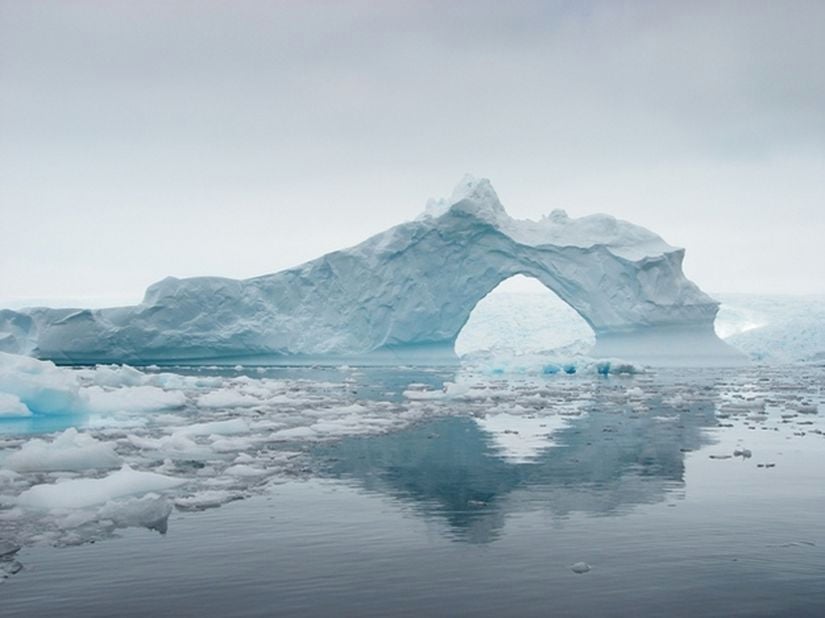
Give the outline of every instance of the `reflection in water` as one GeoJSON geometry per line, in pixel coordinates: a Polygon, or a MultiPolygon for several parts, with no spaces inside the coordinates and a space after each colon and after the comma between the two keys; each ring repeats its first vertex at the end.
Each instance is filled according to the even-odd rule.
{"type": "MultiPolygon", "coordinates": [[[[825,445],[825,396],[822,366],[713,370],[673,370],[626,377],[517,375],[504,377],[493,371],[464,372],[304,368],[292,371],[287,388],[295,403],[239,409],[194,408],[148,418],[157,426],[92,429],[100,439],[117,440],[119,454],[137,466],[189,478],[189,488],[176,494],[168,536],[117,529],[118,540],[52,551],[47,547],[9,545],[0,520],[0,575],[21,572],[3,588],[3,616],[80,615],[399,615],[664,615],[822,615],[825,544],[822,450],[825,445]],[[161,441],[180,428],[185,413],[191,428],[244,417],[252,424],[246,435],[196,435],[198,448],[213,447],[205,458],[165,457],[156,449],[138,448],[130,436],[161,441]],[[304,430],[303,437],[283,438],[282,427],[304,430]],[[593,569],[579,576],[570,567],[583,560],[593,569]],[[372,436],[342,438],[342,431],[370,432],[372,436]],[[188,514],[249,496],[224,507],[188,514]],[[684,454],[711,443],[706,452],[684,454]],[[445,379],[458,384],[442,391],[445,379]]],[[[22,512],[15,522],[29,539],[45,539],[44,530],[67,544],[111,536],[116,525],[165,525],[147,500],[144,509],[94,511],[92,537],[74,527],[62,513],[48,528],[33,514],[22,512]]],[[[249,374],[280,378],[286,371],[253,370],[249,374]]],[[[4,475],[20,484],[25,476],[4,475]]],[[[247,381],[234,383],[244,393],[247,381]]]]}
{"type": "Polygon", "coordinates": [[[479,544],[496,540],[508,514],[540,509],[562,518],[572,512],[611,514],[637,505],[662,501],[683,487],[684,453],[701,447],[707,440],[702,428],[716,425],[714,388],[710,387],[687,404],[678,398],[655,396],[643,404],[618,397],[615,385],[605,382],[561,412],[543,408],[525,416],[503,413],[450,416],[414,426],[403,431],[369,438],[353,438],[317,449],[329,475],[352,480],[367,490],[390,495],[426,517],[436,516],[447,521],[450,537],[479,544]]]}
{"type": "Polygon", "coordinates": [[[481,430],[490,435],[494,446],[500,456],[510,463],[528,463],[538,457],[545,448],[558,445],[555,439],[561,429],[569,425],[565,416],[533,416],[527,417],[506,413],[500,413],[477,417],[474,420],[481,430]]]}

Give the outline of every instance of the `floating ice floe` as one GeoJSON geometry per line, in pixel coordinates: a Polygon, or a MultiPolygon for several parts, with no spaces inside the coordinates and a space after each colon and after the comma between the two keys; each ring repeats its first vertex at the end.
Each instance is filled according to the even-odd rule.
{"type": "Polygon", "coordinates": [[[70,427],[51,441],[35,438],[25,443],[16,451],[7,456],[3,462],[3,466],[18,472],[71,471],[78,471],[98,469],[109,469],[119,467],[122,459],[116,454],[112,443],[102,442],[87,434],[79,433],[76,428],[70,427]]]}
{"type": "Polygon", "coordinates": [[[5,396],[2,402],[4,408],[13,407],[20,415],[37,414],[76,414],[86,410],[86,403],[80,393],[80,384],[77,376],[71,372],[57,367],[53,362],[41,361],[25,356],[0,352],[0,392],[5,396]]]}
{"type": "Polygon", "coordinates": [[[89,478],[65,480],[50,484],[38,484],[21,493],[15,500],[16,504],[24,507],[53,510],[62,509],[74,509],[106,503],[112,500],[126,496],[138,496],[168,489],[181,485],[187,481],[181,478],[175,478],[152,472],[137,471],[131,468],[127,463],[121,469],[101,478],[89,478]]]}

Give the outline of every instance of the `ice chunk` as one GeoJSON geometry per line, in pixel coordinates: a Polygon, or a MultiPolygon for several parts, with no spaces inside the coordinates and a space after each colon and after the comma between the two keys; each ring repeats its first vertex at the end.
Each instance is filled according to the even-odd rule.
{"type": "Polygon", "coordinates": [[[414,400],[428,400],[443,399],[458,398],[466,394],[469,389],[469,385],[450,382],[446,382],[443,386],[441,390],[432,390],[409,388],[402,393],[407,399],[414,400]]]}
{"type": "Polygon", "coordinates": [[[231,389],[219,389],[200,396],[197,401],[198,407],[205,408],[224,408],[245,407],[259,405],[261,400],[253,396],[241,393],[231,389]]]}
{"type": "Polygon", "coordinates": [[[176,478],[156,473],[133,470],[129,465],[124,464],[121,469],[102,478],[92,479],[87,478],[58,481],[57,483],[36,485],[20,494],[15,501],[20,506],[41,509],[68,509],[81,508],[104,503],[124,496],[141,495],[173,488],[185,483],[185,479],[176,478]]]}
{"type": "Polygon", "coordinates": [[[237,464],[226,468],[225,473],[232,476],[245,477],[257,477],[266,474],[266,470],[245,464],[237,464]]]}
{"type": "Polygon", "coordinates": [[[146,374],[134,368],[127,365],[97,365],[93,372],[93,380],[96,385],[112,387],[129,386],[138,386],[144,384],[147,378],[146,374]]]}
{"type": "Polygon", "coordinates": [[[147,385],[140,386],[128,386],[112,390],[105,390],[97,385],[83,390],[83,394],[88,402],[88,410],[98,413],[117,412],[143,412],[178,408],[184,406],[186,402],[186,397],[184,393],[179,391],[167,391],[159,387],[147,385]]]}
{"type": "Polygon", "coordinates": [[[272,434],[273,439],[280,440],[297,440],[317,438],[317,433],[309,427],[293,427],[295,428],[283,429],[272,434]]]}
{"type": "Polygon", "coordinates": [[[223,490],[205,490],[194,495],[181,497],[175,500],[175,505],[179,508],[185,510],[201,510],[218,507],[228,502],[240,499],[243,497],[239,493],[223,490]]]}
{"type": "Polygon", "coordinates": [[[175,433],[181,435],[229,435],[246,433],[250,430],[248,422],[240,418],[236,418],[225,420],[191,424],[176,431],[175,433]]]}
{"type": "Polygon", "coordinates": [[[26,405],[22,403],[22,402],[17,395],[6,393],[0,393],[0,417],[20,417],[31,416],[32,414],[26,405]]]}
{"type": "MultiPolygon", "coordinates": [[[[34,414],[75,414],[84,412],[87,407],[80,395],[80,388],[77,376],[71,372],[57,367],[54,363],[8,353],[0,352],[0,393],[14,397],[34,414]]],[[[13,401],[7,398],[7,404],[13,401]]]]}
{"type": "Polygon", "coordinates": [[[169,499],[153,493],[149,493],[140,497],[130,497],[118,500],[109,501],[101,507],[97,514],[97,518],[110,521],[117,527],[145,527],[165,533],[167,528],[167,520],[172,511],[172,504],[169,499]]]}
{"type": "Polygon", "coordinates": [[[51,442],[36,438],[27,442],[5,459],[4,466],[19,472],[44,471],[79,471],[91,469],[107,469],[119,467],[121,459],[115,452],[111,444],[97,440],[92,436],[78,432],[75,428],[68,428],[51,442]]]}
{"type": "Polygon", "coordinates": [[[179,432],[157,438],[145,437],[134,435],[128,437],[129,442],[136,447],[143,450],[157,450],[169,457],[193,459],[194,460],[211,458],[214,454],[213,449],[198,444],[189,436],[179,432]]]}

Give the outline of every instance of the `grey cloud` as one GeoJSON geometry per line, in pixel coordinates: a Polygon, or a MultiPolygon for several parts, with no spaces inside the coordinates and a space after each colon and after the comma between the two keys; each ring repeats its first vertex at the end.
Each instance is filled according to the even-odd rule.
{"type": "Polygon", "coordinates": [[[819,209],[825,198],[820,172],[825,171],[825,9],[822,2],[384,2],[0,2],[0,215],[36,232],[40,243],[17,237],[0,248],[0,285],[15,295],[70,295],[71,288],[104,295],[112,286],[135,289],[166,273],[253,275],[312,257],[412,216],[428,194],[445,193],[464,171],[490,176],[514,214],[533,217],[558,205],[576,214],[602,209],[647,225],[697,254],[695,278],[712,287],[787,289],[782,271],[805,262],[806,280],[821,290],[825,274],[799,242],[799,221],[806,220],[804,239],[825,233],[819,209]],[[724,239],[740,230],[744,220],[757,230],[741,256],[727,254],[724,239]],[[757,232],[769,228],[778,240],[778,255],[764,261],[757,232]],[[763,264],[763,274],[745,276],[739,260],[763,264]],[[734,260],[726,276],[717,265],[734,260]],[[685,207],[707,218],[696,223],[685,207]]]}

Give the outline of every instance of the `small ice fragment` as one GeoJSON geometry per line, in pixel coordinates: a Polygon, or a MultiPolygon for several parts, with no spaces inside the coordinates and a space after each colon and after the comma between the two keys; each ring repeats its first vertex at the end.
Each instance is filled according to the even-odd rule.
{"type": "Polygon", "coordinates": [[[626,391],[626,395],[630,398],[640,398],[644,396],[644,391],[640,387],[637,386],[630,388],[626,391]]]}
{"type": "Polygon", "coordinates": [[[7,559],[15,554],[20,550],[20,546],[12,543],[6,540],[0,540],[0,559],[7,559]]]}
{"type": "Polygon", "coordinates": [[[99,386],[93,386],[83,389],[82,394],[86,398],[88,410],[98,413],[125,412],[147,412],[184,407],[186,403],[186,395],[180,391],[167,391],[159,387],[148,385],[140,386],[126,386],[112,390],[106,390],[99,386]]]}
{"type": "Polygon", "coordinates": [[[260,476],[267,473],[265,470],[245,464],[238,464],[228,467],[225,471],[226,474],[239,477],[251,477],[260,476]]]}
{"type": "Polygon", "coordinates": [[[574,573],[579,574],[583,574],[589,572],[591,569],[590,565],[584,562],[578,562],[570,566],[570,568],[574,573]]]}
{"type": "Polygon", "coordinates": [[[203,408],[222,408],[249,407],[258,405],[263,402],[254,396],[237,392],[231,389],[218,389],[198,397],[197,402],[198,407],[203,408]]]}
{"type": "Polygon", "coordinates": [[[112,521],[118,527],[145,527],[162,533],[166,533],[168,518],[173,509],[172,504],[169,500],[154,493],[150,493],[138,498],[132,497],[110,501],[104,504],[98,512],[98,518],[112,521]]]}
{"type": "Polygon", "coordinates": [[[185,510],[203,510],[220,506],[231,501],[237,500],[242,498],[241,494],[220,490],[207,490],[194,495],[182,497],[175,500],[175,505],[178,509],[185,510]]]}

